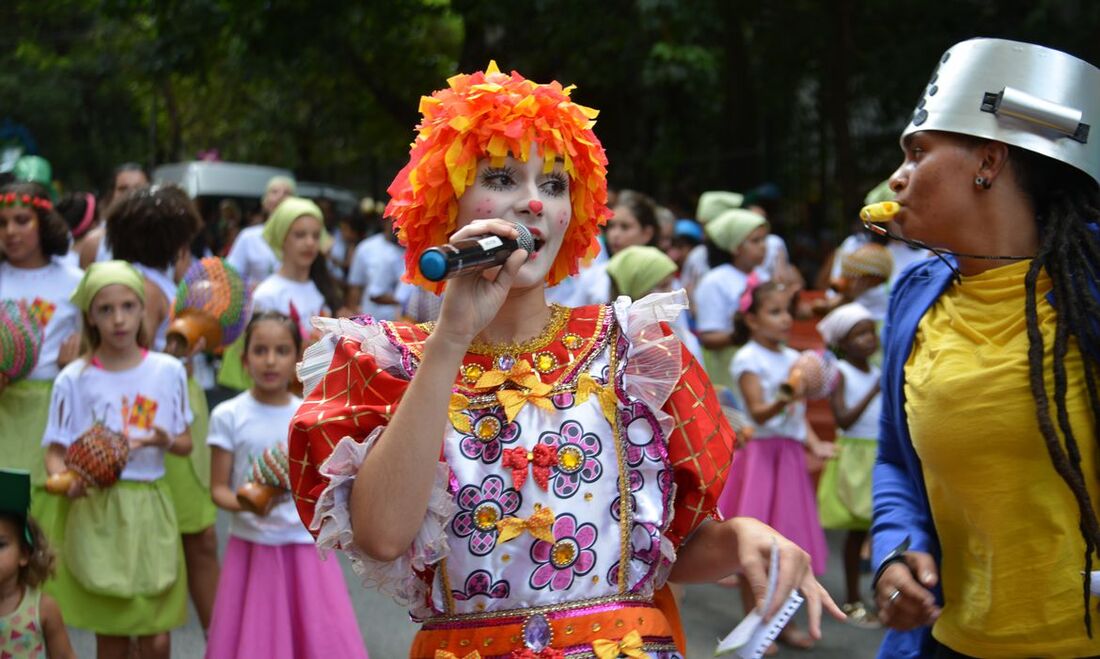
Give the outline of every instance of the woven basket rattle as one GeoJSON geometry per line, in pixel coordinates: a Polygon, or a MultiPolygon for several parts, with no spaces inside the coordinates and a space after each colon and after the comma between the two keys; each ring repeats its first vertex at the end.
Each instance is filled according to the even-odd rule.
{"type": "Polygon", "coordinates": [[[267,449],[253,461],[250,479],[237,490],[237,499],[244,510],[259,515],[267,515],[281,495],[290,490],[288,457],[285,444],[280,443],[267,449]]]}
{"type": "Polygon", "coordinates": [[[795,396],[800,392],[807,399],[814,400],[826,398],[832,393],[839,379],[839,371],[834,355],[826,351],[805,350],[801,353],[791,367],[787,381],[780,385],[780,391],[789,396],[795,396]]]}
{"type": "Polygon", "coordinates": [[[53,494],[65,494],[76,479],[82,480],[87,487],[108,488],[117,482],[127,462],[129,455],[129,444],[123,435],[110,430],[98,421],[67,448],[65,459],[67,471],[51,475],[46,482],[46,489],[53,494]]]}
{"type": "Polygon", "coordinates": [[[840,277],[832,281],[832,287],[839,292],[843,292],[854,279],[863,277],[871,279],[874,286],[880,285],[889,279],[894,267],[893,256],[889,249],[877,243],[865,243],[849,254],[842,257],[840,277]]]}
{"type": "Polygon", "coordinates": [[[206,257],[192,264],[179,284],[172,319],[167,331],[168,342],[179,342],[185,346],[184,354],[188,353],[200,338],[205,338],[207,350],[217,351],[232,343],[241,335],[250,315],[250,293],[236,270],[222,259],[215,257],[206,257]]]}
{"type": "Polygon", "coordinates": [[[12,381],[24,378],[35,369],[43,340],[43,328],[24,301],[6,299],[0,301],[0,373],[12,381]]]}

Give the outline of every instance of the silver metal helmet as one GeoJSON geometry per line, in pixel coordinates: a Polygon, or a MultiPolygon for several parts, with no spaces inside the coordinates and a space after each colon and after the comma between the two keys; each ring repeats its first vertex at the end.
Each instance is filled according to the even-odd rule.
{"type": "Polygon", "coordinates": [[[1071,55],[1038,45],[999,39],[979,38],[958,43],[944,52],[902,136],[925,130],[949,131],[999,141],[1047,156],[1082,170],[1100,184],[1100,69],[1071,55]]]}

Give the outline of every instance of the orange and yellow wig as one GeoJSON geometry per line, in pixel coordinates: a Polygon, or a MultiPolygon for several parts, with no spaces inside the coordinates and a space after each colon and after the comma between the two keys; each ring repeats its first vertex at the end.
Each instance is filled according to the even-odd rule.
{"type": "Polygon", "coordinates": [[[438,294],[445,285],[423,279],[416,264],[420,255],[428,247],[446,242],[455,229],[459,197],[474,183],[479,160],[489,158],[493,166],[502,166],[509,155],[526,162],[532,142],[543,159],[548,173],[559,158],[570,180],[572,217],[561,248],[546,278],[550,286],[577,272],[581,264],[589,262],[598,252],[597,234],[612,213],[607,207],[606,154],[592,130],[598,111],[571,102],[572,86],[563,88],[560,83],[538,84],[514,72],[503,75],[492,61],[484,72],[456,75],[448,80],[448,87],[421,99],[419,110],[423,117],[411,147],[409,161],[387,189],[391,199],[384,212],[393,218],[400,242],[406,246],[406,279],[438,294]]]}

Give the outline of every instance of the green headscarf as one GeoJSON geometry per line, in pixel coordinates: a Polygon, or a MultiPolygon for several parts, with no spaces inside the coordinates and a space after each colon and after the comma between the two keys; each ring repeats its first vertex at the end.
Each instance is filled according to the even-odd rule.
{"type": "Polygon", "coordinates": [[[732,252],[738,248],[753,231],[759,227],[767,225],[767,221],[757,213],[743,209],[732,209],[724,212],[712,221],[705,225],[704,232],[713,243],[725,251],[732,252]]]}
{"type": "Polygon", "coordinates": [[[614,282],[620,293],[636,300],[648,294],[662,281],[678,269],[673,260],[657,248],[649,246],[630,246],[616,253],[608,262],[605,270],[614,282]]]}
{"type": "Polygon", "coordinates": [[[868,192],[864,199],[864,204],[868,205],[882,202],[895,200],[897,194],[889,187],[889,178],[877,185],[868,192]]]}
{"type": "Polygon", "coordinates": [[[745,197],[739,193],[724,191],[706,191],[700,196],[697,207],[696,218],[699,223],[704,225],[715,219],[724,212],[728,210],[741,208],[745,197]]]}
{"type": "Polygon", "coordinates": [[[302,216],[315,217],[321,224],[320,248],[322,253],[327,252],[333,241],[324,226],[324,217],[322,211],[313,201],[298,197],[287,197],[277,207],[265,224],[262,235],[264,239],[274,252],[279,260],[283,260],[283,245],[293,223],[302,216]]]}
{"type": "Polygon", "coordinates": [[[87,313],[94,297],[105,287],[114,284],[121,284],[133,290],[144,305],[145,300],[144,277],[129,262],[120,260],[111,260],[102,262],[92,263],[86,271],[78,286],[70,298],[73,304],[87,313]]]}

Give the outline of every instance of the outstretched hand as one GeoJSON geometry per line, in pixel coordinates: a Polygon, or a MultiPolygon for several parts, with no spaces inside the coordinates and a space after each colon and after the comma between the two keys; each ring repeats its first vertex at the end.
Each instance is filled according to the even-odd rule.
{"type": "Polygon", "coordinates": [[[785,594],[798,589],[805,599],[809,621],[809,633],[813,639],[821,639],[821,618],[823,610],[838,620],[846,620],[845,615],[813,574],[809,554],[767,525],[751,518],[734,518],[726,522],[734,524],[737,541],[737,553],[741,573],[749,585],[758,608],[764,605],[769,580],[768,569],[773,543],[777,546],[779,555],[779,569],[776,591],[780,596],[775,597],[767,610],[763,612],[765,621],[779,612],[786,599],[785,594]]]}

